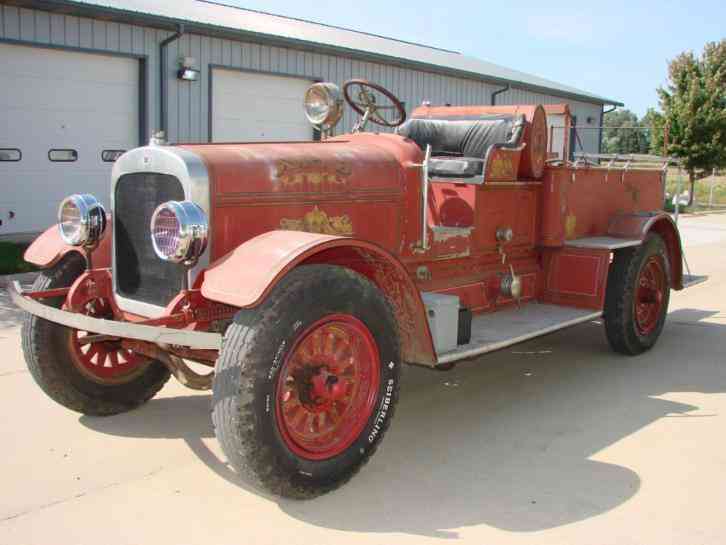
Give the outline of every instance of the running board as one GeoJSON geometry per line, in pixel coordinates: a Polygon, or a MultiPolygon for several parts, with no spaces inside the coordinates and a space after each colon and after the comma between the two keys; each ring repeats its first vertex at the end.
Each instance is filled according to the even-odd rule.
{"type": "Polygon", "coordinates": [[[684,274],[683,277],[683,290],[705,282],[710,278],[706,275],[702,275],[684,274]]]}
{"type": "Polygon", "coordinates": [[[437,364],[443,364],[474,357],[491,352],[543,335],[568,327],[599,318],[603,312],[589,309],[581,309],[556,305],[532,302],[525,305],[491,313],[479,314],[472,319],[472,327],[471,342],[439,355],[437,364]]]}

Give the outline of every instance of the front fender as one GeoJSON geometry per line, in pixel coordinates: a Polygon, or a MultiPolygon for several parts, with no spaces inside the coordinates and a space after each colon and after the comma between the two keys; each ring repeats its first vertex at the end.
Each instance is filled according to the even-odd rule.
{"type": "Polygon", "coordinates": [[[24,260],[42,269],[46,269],[55,266],[67,253],[76,252],[84,256],[87,262],[92,253],[94,268],[111,268],[111,260],[112,223],[109,219],[105,234],[99,245],[91,251],[83,247],[70,246],[62,240],[57,224],[50,227],[33,241],[24,254],[24,260]]]}
{"type": "Polygon", "coordinates": [[[382,248],[369,242],[351,238],[294,231],[277,230],[260,235],[244,243],[224,257],[212,264],[205,272],[201,287],[202,295],[211,300],[242,308],[254,308],[261,303],[284,275],[295,267],[306,264],[330,264],[351,269],[365,276],[384,292],[392,306],[399,326],[404,361],[435,366],[436,357],[423,303],[415,284],[404,267],[397,258],[382,248]]]}
{"type": "Polygon", "coordinates": [[[683,252],[680,234],[678,228],[670,214],[662,211],[648,213],[618,214],[610,222],[608,232],[609,236],[628,238],[638,238],[642,240],[652,231],[657,233],[663,238],[668,250],[672,276],[671,287],[676,290],[683,290],[683,252]]]}

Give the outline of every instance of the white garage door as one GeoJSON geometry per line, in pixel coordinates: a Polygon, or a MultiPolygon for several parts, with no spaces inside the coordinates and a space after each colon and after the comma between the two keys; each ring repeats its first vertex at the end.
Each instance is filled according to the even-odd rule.
{"type": "Polygon", "coordinates": [[[213,70],[212,91],[212,139],[216,142],[286,140],[310,140],[312,136],[312,129],[303,112],[302,104],[305,91],[312,82],[306,79],[235,71],[217,68],[213,70]]]}
{"type": "Polygon", "coordinates": [[[565,141],[565,114],[547,114],[548,132],[548,138],[552,138],[549,144],[549,151],[553,154],[551,158],[563,159],[565,151],[564,149],[565,141]]]}
{"type": "Polygon", "coordinates": [[[110,177],[115,152],[139,146],[139,60],[23,46],[0,44],[0,66],[2,70],[0,89],[0,218],[0,238],[18,238],[18,234],[37,232],[54,223],[59,202],[64,196],[74,193],[94,193],[107,207],[109,203],[110,177]]]}

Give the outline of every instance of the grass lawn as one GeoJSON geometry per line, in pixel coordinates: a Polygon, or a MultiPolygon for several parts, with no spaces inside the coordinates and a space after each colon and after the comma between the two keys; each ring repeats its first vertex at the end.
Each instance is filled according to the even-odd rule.
{"type": "Polygon", "coordinates": [[[36,270],[34,266],[24,261],[22,256],[27,246],[8,242],[0,242],[0,275],[20,273],[36,270]]]}

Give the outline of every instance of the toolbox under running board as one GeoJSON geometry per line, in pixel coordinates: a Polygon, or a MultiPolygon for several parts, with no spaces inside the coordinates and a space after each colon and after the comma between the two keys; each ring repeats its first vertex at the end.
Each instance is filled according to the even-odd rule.
{"type": "Polygon", "coordinates": [[[476,315],[472,320],[471,342],[439,355],[437,364],[443,364],[473,357],[500,349],[568,327],[599,318],[603,312],[556,305],[532,302],[525,304],[520,308],[512,308],[496,312],[476,315]]]}

